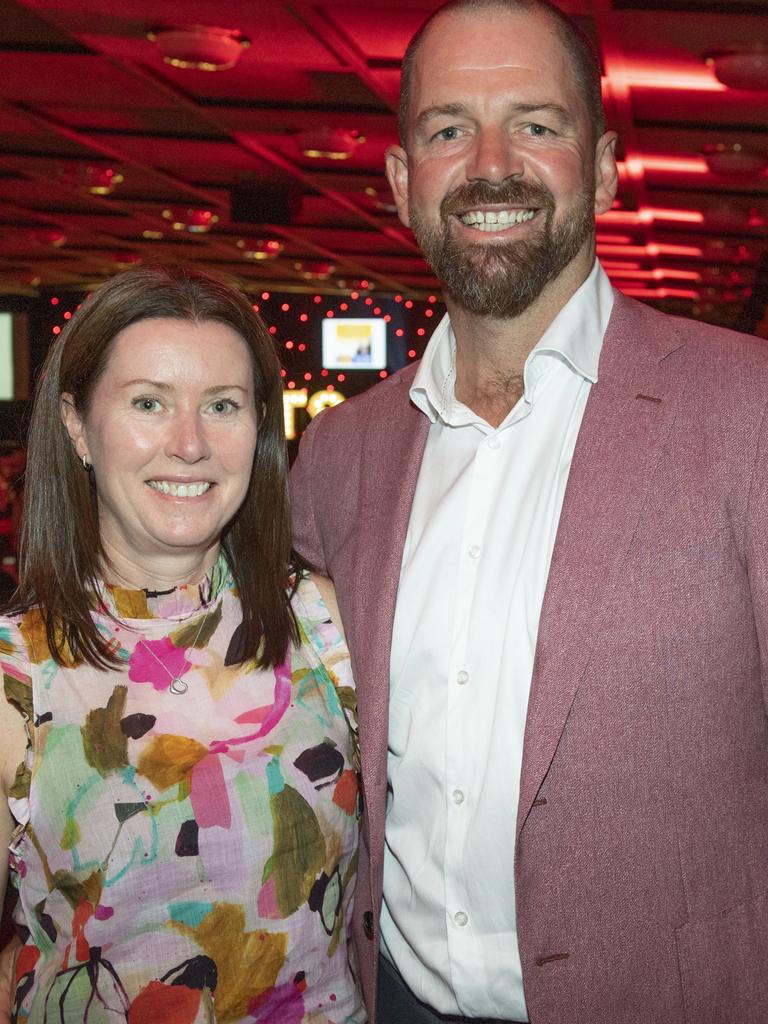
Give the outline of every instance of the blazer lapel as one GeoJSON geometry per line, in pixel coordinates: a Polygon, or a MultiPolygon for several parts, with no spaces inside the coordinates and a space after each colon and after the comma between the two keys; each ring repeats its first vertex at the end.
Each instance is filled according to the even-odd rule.
{"type": "Polygon", "coordinates": [[[580,682],[591,657],[595,637],[608,600],[617,581],[637,523],[661,449],[672,429],[686,376],[680,361],[672,354],[682,347],[670,325],[675,323],[618,294],[603,345],[598,376],[587,403],[572,462],[541,615],[525,733],[517,827],[519,834],[551,763],[580,682]]]}
{"type": "Polygon", "coordinates": [[[373,833],[380,823],[382,830],[385,803],[390,655],[393,624],[402,556],[412,503],[429,427],[429,419],[410,402],[409,391],[414,373],[403,373],[397,384],[399,392],[391,394],[391,400],[367,422],[362,447],[367,466],[361,476],[354,563],[356,581],[355,635],[350,637],[356,656],[356,672],[360,680],[366,680],[366,690],[359,701],[359,715],[363,776],[373,833]]]}

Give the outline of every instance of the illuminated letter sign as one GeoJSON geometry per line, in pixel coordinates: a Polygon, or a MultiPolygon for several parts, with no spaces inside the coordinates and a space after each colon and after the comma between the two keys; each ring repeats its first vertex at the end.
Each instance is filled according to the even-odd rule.
{"type": "Polygon", "coordinates": [[[345,396],[337,391],[320,391],[308,396],[305,390],[283,390],[283,397],[285,432],[287,439],[292,440],[296,438],[296,432],[295,413],[296,409],[306,408],[310,418],[314,418],[323,409],[337,405],[345,400],[345,396]]]}

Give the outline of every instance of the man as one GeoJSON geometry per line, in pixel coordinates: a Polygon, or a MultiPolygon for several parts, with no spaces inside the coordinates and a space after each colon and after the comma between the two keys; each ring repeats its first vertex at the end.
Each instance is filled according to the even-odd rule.
{"type": "Polygon", "coordinates": [[[378,1024],[465,1019],[550,1024],[757,1024],[768,1020],[768,516],[768,353],[755,339],[665,316],[612,291],[595,257],[594,215],[610,208],[616,190],[615,135],[604,128],[597,69],[582,38],[559,11],[538,0],[458,0],[437,12],[412,42],[403,64],[401,141],[387,155],[387,170],[402,221],[411,227],[444,287],[448,316],[433,335],[422,362],[312,422],[293,471],[297,550],[335,582],[358,683],[365,811],[355,926],[359,966],[372,1018],[378,972],[378,1024]]]}

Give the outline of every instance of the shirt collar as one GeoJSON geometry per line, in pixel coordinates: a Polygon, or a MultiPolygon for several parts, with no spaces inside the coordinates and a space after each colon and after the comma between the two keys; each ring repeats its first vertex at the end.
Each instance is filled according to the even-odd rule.
{"type": "MultiPolygon", "coordinates": [[[[543,370],[541,356],[552,356],[566,364],[573,372],[594,384],[598,378],[598,367],[603,338],[613,305],[613,289],[599,261],[595,262],[590,274],[554,319],[526,360],[524,373],[526,388],[543,370]]],[[[455,337],[447,313],[433,332],[410,389],[411,401],[434,422],[442,416],[453,400],[455,381],[455,337]]]]}

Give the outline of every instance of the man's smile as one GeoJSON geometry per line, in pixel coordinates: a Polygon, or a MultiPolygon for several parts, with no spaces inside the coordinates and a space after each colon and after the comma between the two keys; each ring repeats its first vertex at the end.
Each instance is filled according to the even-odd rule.
{"type": "Polygon", "coordinates": [[[499,209],[497,210],[472,210],[457,214],[458,219],[465,225],[481,231],[492,232],[529,221],[535,217],[537,211],[533,209],[499,209]]]}

